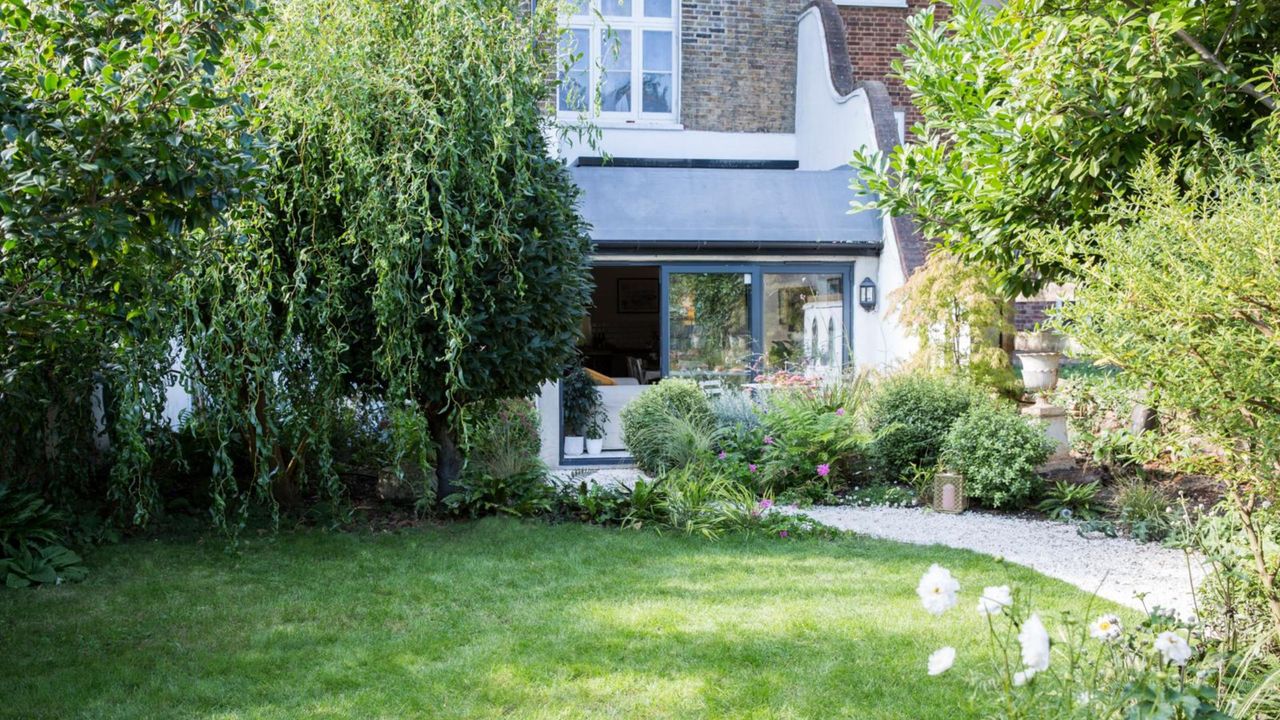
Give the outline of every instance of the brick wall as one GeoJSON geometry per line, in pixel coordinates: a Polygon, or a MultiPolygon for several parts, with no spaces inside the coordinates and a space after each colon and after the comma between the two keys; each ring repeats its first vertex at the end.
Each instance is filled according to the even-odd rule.
{"type": "Polygon", "coordinates": [[[731,132],[794,132],[797,19],[805,0],[683,0],[681,22],[682,93],[680,118],[686,129],[731,132]]]}
{"type": "Polygon", "coordinates": [[[1038,324],[1044,322],[1047,318],[1047,311],[1054,307],[1055,303],[1051,301],[1031,301],[1023,300],[1014,303],[1015,310],[1014,325],[1017,331],[1030,331],[1038,324]]]}
{"type": "MultiPolygon", "coordinates": [[[[853,68],[855,80],[879,80],[885,82],[896,111],[906,111],[906,125],[907,129],[920,118],[912,105],[909,92],[902,82],[892,76],[891,63],[902,56],[898,49],[906,40],[907,17],[934,4],[933,0],[907,0],[908,8],[890,8],[841,6],[839,10],[846,26],[846,34],[849,54],[853,68]]],[[[949,14],[949,6],[938,4],[935,11],[940,20],[949,14]]]]}

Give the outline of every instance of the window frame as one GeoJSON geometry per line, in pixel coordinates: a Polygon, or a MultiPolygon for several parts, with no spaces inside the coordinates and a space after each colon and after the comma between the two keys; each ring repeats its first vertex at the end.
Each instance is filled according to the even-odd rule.
{"type": "MultiPolygon", "coordinates": [[[[587,58],[588,72],[587,110],[565,110],[560,107],[560,94],[556,93],[556,116],[576,122],[587,118],[605,125],[647,125],[670,126],[679,124],[681,88],[681,70],[680,0],[670,0],[672,7],[672,17],[647,17],[643,14],[646,0],[626,0],[633,7],[631,16],[605,16],[600,9],[600,0],[587,0],[585,13],[561,16],[560,25],[562,30],[588,30],[589,53],[587,58]],[[604,69],[602,46],[609,31],[630,31],[631,110],[624,112],[601,110],[596,92],[600,87],[604,69]],[[643,110],[643,56],[645,31],[670,32],[672,41],[671,84],[671,112],[647,112],[643,110]]],[[[563,56],[558,55],[558,66],[563,60],[563,56]]]]}

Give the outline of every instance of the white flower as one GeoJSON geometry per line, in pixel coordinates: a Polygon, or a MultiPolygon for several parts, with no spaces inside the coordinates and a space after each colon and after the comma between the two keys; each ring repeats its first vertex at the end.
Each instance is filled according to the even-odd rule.
{"type": "Polygon", "coordinates": [[[1192,649],[1185,639],[1173,632],[1165,631],[1158,634],[1154,643],[1154,648],[1159,651],[1166,663],[1171,663],[1178,666],[1184,666],[1192,654],[1192,649]]]}
{"type": "Polygon", "coordinates": [[[928,675],[933,676],[939,675],[945,672],[952,667],[956,656],[956,651],[954,647],[947,646],[940,649],[931,654],[928,659],[928,675]]]}
{"type": "Polygon", "coordinates": [[[1029,671],[1040,672],[1048,668],[1050,657],[1050,640],[1046,629],[1038,615],[1033,613],[1024,623],[1018,637],[1021,647],[1021,656],[1023,663],[1029,671]]]}
{"type": "Polygon", "coordinates": [[[1090,633],[1091,637],[1103,641],[1110,641],[1118,638],[1122,631],[1122,629],[1119,618],[1112,614],[1107,614],[1099,617],[1094,622],[1090,624],[1090,633]]]}
{"type": "Polygon", "coordinates": [[[940,615],[957,603],[956,594],[959,589],[959,584],[948,570],[934,563],[922,577],[918,586],[917,592],[925,609],[933,615],[940,615]]]}
{"type": "Polygon", "coordinates": [[[977,608],[979,613],[985,615],[999,615],[1003,609],[1012,605],[1012,598],[1011,587],[1007,586],[992,586],[986,587],[978,601],[977,608]]]}
{"type": "Polygon", "coordinates": [[[1024,685],[1032,679],[1037,672],[1031,668],[1026,670],[1015,673],[1013,677],[1013,684],[1016,688],[1024,685]]]}

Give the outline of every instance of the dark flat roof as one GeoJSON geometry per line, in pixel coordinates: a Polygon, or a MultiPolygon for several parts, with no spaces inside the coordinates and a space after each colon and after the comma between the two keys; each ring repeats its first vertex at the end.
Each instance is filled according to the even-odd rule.
{"type": "Polygon", "coordinates": [[[794,251],[865,254],[876,251],[882,243],[881,221],[875,211],[848,215],[849,203],[856,196],[850,185],[857,175],[848,169],[818,172],[774,169],[671,167],[619,167],[607,166],[571,167],[571,173],[582,190],[581,213],[592,226],[591,236],[600,250],[627,250],[664,249],[794,251]]]}

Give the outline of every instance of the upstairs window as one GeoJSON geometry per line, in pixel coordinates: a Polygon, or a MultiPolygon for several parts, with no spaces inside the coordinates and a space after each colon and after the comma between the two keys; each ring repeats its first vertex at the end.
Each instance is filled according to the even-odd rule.
{"type": "Polygon", "coordinates": [[[561,82],[557,104],[560,114],[581,114],[590,111],[600,120],[674,122],[677,116],[678,70],[677,0],[580,0],[565,21],[569,32],[562,35],[560,44],[561,82]]]}

